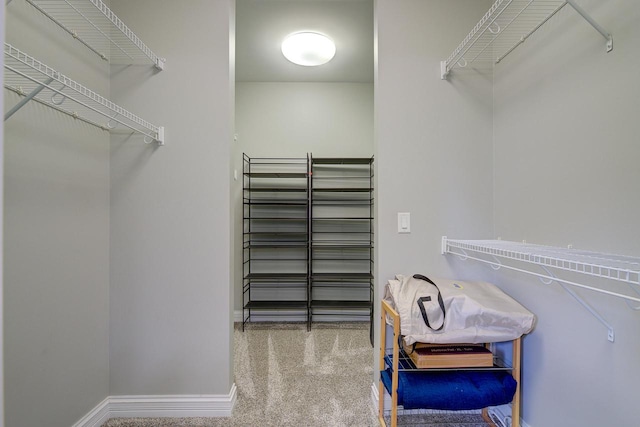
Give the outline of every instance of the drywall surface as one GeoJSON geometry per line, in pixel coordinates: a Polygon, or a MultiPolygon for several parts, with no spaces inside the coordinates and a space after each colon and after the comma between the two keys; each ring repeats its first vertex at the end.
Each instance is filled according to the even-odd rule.
{"type": "MultiPolygon", "coordinates": [[[[3,296],[3,257],[0,257],[0,366],[4,366],[3,335],[3,296]]],[[[3,194],[4,184],[4,120],[0,125],[0,194],[3,194]]],[[[0,369],[0,427],[4,427],[4,374],[3,369],[0,369]]],[[[0,21],[4,29],[5,21],[5,9],[3,4],[0,8],[0,21]]],[[[0,195],[0,223],[3,223],[3,197],[0,195]]],[[[0,226],[0,253],[3,253],[3,231],[0,226]]],[[[4,106],[4,92],[0,92],[0,104],[4,106]]],[[[0,61],[0,66],[3,70],[0,73],[4,73],[4,56],[0,61]]],[[[4,44],[4,30],[0,34],[0,42],[4,44]]]]}
{"type": "MultiPolygon", "coordinates": [[[[495,233],[504,239],[559,246],[572,244],[575,248],[640,256],[640,199],[638,195],[640,179],[638,136],[640,132],[640,87],[638,80],[640,37],[640,3],[633,0],[614,0],[606,2],[586,0],[578,2],[594,19],[614,36],[614,51],[605,54],[605,39],[568,6],[495,68],[495,233]]],[[[640,346],[640,313],[630,310],[622,300],[581,290],[577,291],[615,328],[615,343],[607,342],[607,329],[577,303],[556,284],[544,285],[534,278],[501,272],[495,276],[501,287],[518,299],[538,316],[539,322],[534,332],[524,340],[523,417],[530,426],[564,426],[635,425],[640,414],[636,399],[640,367],[637,362],[640,346]]],[[[629,289],[606,280],[586,280],[587,284],[633,293],[629,289]]]]}
{"type": "Polygon", "coordinates": [[[236,236],[234,241],[236,248],[236,263],[235,310],[242,309],[242,169],[242,152],[251,157],[306,157],[307,153],[312,153],[314,157],[371,157],[373,153],[373,85],[365,83],[274,83],[238,82],[236,86],[236,133],[238,138],[234,146],[235,157],[233,167],[238,172],[238,180],[234,182],[236,236]]]}
{"type": "MultiPolygon", "coordinates": [[[[4,374],[6,424],[13,427],[49,426],[66,427],[74,423],[108,396],[109,210],[109,135],[102,130],[31,101],[5,122],[4,148],[4,374]]],[[[25,2],[14,1],[6,7],[6,41],[102,95],[108,96],[109,88],[108,67],[104,61],[84,47],[25,2]]],[[[4,89],[5,110],[16,104],[21,98],[4,89]]],[[[68,101],[61,107],[72,108],[68,101]]]]}
{"type": "Polygon", "coordinates": [[[387,280],[399,273],[406,274],[420,273],[430,276],[465,278],[483,276],[469,272],[453,271],[440,252],[441,235],[486,238],[492,235],[492,80],[491,71],[478,73],[464,70],[465,79],[440,80],[440,64],[466,35],[491,5],[486,1],[444,1],[378,0],[376,4],[378,50],[375,89],[375,125],[377,197],[376,274],[377,302],[387,280]],[[411,212],[411,234],[397,233],[397,212],[411,212]]]}
{"type": "Polygon", "coordinates": [[[236,132],[238,136],[237,147],[251,157],[304,157],[311,152],[316,157],[368,157],[372,156],[373,138],[373,85],[366,83],[304,83],[300,82],[284,83],[258,83],[240,82],[236,84],[237,92],[237,105],[236,132]]]}
{"type": "Polygon", "coordinates": [[[230,65],[230,18],[234,2],[225,0],[184,2],[141,0],[133,2],[113,0],[112,8],[152,48],[167,59],[166,70],[155,74],[151,66],[112,67],[112,98],[142,110],[150,121],[166,127],[166,146],[145,145],[140,137],[114,134],[111,138],[111,246],[110,391],[111,395],[186,394],[229,395],[232,382],[232,338],[230,256],[230,165],[233,116],[232,93],[233,74],[230,65]]]}

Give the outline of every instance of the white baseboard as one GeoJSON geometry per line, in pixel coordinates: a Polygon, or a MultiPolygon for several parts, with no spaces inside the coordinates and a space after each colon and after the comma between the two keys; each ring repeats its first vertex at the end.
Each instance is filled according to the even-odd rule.
{"type": "Polygon", "coordinates": [[[72,427],[99,427],[110,418],[109,415],[109,401],[110,397],[107,397],[88,413],[73,425],[72,427]]]}
{"type": "Polygon", "coordinates": [[[237,398],[237,390],[234,383],[228,395],[156,395],[112,396],[108,397],[80,420],[73,425],[73,427],[98,427],[111,418],[150,417],[154,418],[177,417],[230,417],[237,398]]]}

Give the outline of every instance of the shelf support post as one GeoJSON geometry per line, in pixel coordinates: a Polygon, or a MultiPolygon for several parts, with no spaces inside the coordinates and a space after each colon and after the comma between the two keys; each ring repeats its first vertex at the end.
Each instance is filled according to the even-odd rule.
{"type": "Polygon", "coordinates": [[[6,113],[4,117],[4,121],[6,121],[32,99],[41,91],[55,79],[51,77],[46,80],[46,83],[42,83],[23,99],[16,104],[13,108],[6,113]]]}
{"type": "Polygon", "coordinates": [[[573,0],[566,0],[567,3],[578,13],[592,26],[608,41],[606,47],[608,53],[613,49],[613,36],[609,33],[601,26],[583,9],[573,0]]]}

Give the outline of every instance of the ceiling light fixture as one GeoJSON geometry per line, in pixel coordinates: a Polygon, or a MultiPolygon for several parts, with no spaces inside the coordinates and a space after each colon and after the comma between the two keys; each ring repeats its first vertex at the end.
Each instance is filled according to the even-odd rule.
{"type": "Polygon", "coordinates": [[[282,53],[288,60],[296,64],[304,66],[316,66],[324,64],[330,61],[334,56],[336,52],[336,47],[333,41],[326,36],[318,33],[310,32],[299,32],[288,35],[282,43],[282,53]]]}

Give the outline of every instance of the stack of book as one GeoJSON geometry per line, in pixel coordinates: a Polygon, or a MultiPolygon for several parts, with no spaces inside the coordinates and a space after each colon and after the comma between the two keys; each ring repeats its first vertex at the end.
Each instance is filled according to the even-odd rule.
{"type": "Polygon", "coordinates": [[[493,367],[493,355],[491,351],[483,345],[475,344],[434,344],[418,343],[414,346],[403,345],[405,352],[412,360],[417,368],[452,368],[475,367],[493,367]]]}

